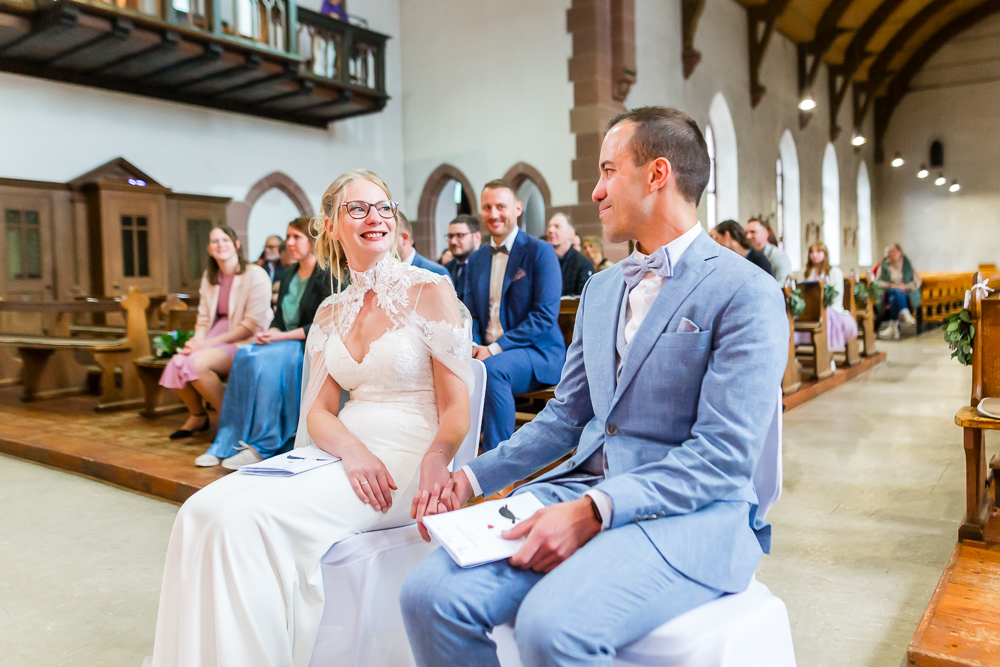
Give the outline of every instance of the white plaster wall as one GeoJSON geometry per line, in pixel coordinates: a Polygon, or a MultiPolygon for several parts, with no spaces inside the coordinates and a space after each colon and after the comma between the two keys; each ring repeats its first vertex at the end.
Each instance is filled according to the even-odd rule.
{"type": "MultiPolygon", "coordinates": [[[[672,106],[684,110],[703,126],[708,120],[711,101],[719,91],[725,97],[735,126],[738,151],[739,199],[740,222],[761,213],[775,218],[777,204],[775,170],[781,137],[786,129],[791,132],[796,146],[800,171],[802,260],[815,236],[805,239],[805,224],[822,223],[821,174],[823,155],[829,136],[826,72],[823,68],[813,93],[819,105],[805,131],[799,128],[798,96],[795,45],[777,32],[773,37],[761,69],[761,80],[768,90],[756,109],[750,107],[746,10],[732,0],[708,0],[698,25],[694,46],[702,52],[702,59],[690,79],[684,80],[681,59],[682,38],[680,0],[636,0],[637,52],[637,80],[626,103],[630,107],[653,104],[672,106]]],[[[840,169],[841,191],[841,228],[856,229],[856,177],[861,158],[870,161],[870,143],[857,152],[851,145],[850,98],[841,107],[839,123],[843,129],[835,144],[840,169]]],[[[857,267],[857,245],[842,245],[841,265],[846,271],[857,267]]],[[[870,119],[864,130],[871,137],[870,119]]],[[[704,201],[698,213],[705,217],[704,201]]]]}
{"type": "Polygon", "coordinates": [[[461,169],[477,192],[490,179],[502,177],[514,164],[523,161],[538,169],[550,188],[552,205],[576,204],[576,186],[571,177],[571,162],[575,155],[575,141],[569,127],[569,112],[573,105],[573,88],[568,79],[568,62],[573,44],[566,30],[566,13],[570,0],[435,0],[401,0],[404,129],[406,188],[404,211],[414,218],[422,190],[430,173],[444,162],[461,169]]]}
{"type": "MultiPolygon", "coordinates": [[[[399,23],[399,0],[351,0],[351,12],[368,18],[371,29],[392,36],[388,43],[386,85],[391,98],[382,113],[340,121],[323,130],[220,111],[16,75],[0,74],[0,176],[64,182],[120,155],[174,191],[227,196],[241,201],[256,181],[275,171],[283,171],[300,185],[318,210],[321,194],[337,175],[354,167],[367,167],[380,174],[397,194],[404,191],[399,23]]],[[[308,0],[301,5],[318,8],[321,0],[308,0]]],[[[288,219],[276,222],[282,236],[288,219]]],[[[249,248],[249,255],[259,254],[262,246],[249,248]]]]}
{"type": "Polygon", "coordinates": [[[874,249],[877,259],[885,245],[899,241],[920,271],[975,271],[980,263],[1000,263],[1000,115],[1000,16],[977,25],[942,47],[913,80],[914,91],[905,96],[891,119],[885,139],[886,163],[873,171],[880,187],[876,189],[877,243],[874,249]],[[950,183],[956,179],[962,187],[958,194],[934,185],[935,170],[929,178],[920,180],[915,175],[921,163],[929,163],[929,146],[935,139],[943,142],[945,157],[944,174],[950,183]],[[888,164],[898,151],[907,162],[897,170],[888,164]]]}

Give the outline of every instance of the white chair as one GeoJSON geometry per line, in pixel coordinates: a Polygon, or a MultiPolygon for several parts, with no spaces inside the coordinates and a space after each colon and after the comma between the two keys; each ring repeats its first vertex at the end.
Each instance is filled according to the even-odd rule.
{"type": "MultiPolygon", "coordinates": [[[[645,666],[656,667],[796,667],[787,609],[784,603],[754,578],[744,592],[726,595],[679,616],[629,645],[619,649],[614,665],[621,667],[645,666]]],[[[782,406],[779,394],[777,406],[754,477],[754,484],[759,500],[758,512],[763,518],[781,495],[782,481],[781,441],[782,437],[782,406]]],[[[491,637],[497,643],[501,667],[521,667],[512,626],[508,624],[495,628],[491,637]]]]}
{"type": "MultiPolygon", "coordinates": [[[[405,526],[359,534],[335,544],[322,559],[322,574],[327,603],[325,607],[311,661],[311,667],[378,667],[405,667],[414,664],[398,601],[402,583],[416,565],[437,547],[436,543],[424,543],[414,523],[405,526]]],[[[470,430],[451,464],[452,470],[459,469],[475,457],[478,449],[485,395],[486,369],[482,361],[473,360],[474,385],[470,394],[470,430]]]]}

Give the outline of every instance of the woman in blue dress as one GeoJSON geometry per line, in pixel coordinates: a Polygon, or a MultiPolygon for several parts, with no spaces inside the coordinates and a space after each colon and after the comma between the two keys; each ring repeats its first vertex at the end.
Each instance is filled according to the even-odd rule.
{"type": "Polygon", "coordinates": [[[236,353],[228,379],[215,440],[207,452],[196,459],[196,466],[203,467],[221,465],[232,470],[291,449],[295,438],[299,415],[304,343],[318,307],[334,291],[334,279],[329,270],[319,269],[313,249],[314,241],[309,232],[309,218],[299,218],[290,223],[287,230],[287,249],[295,263],[282,275],[276,310],[270,329],[257,335],[253,345],[244,346],[236,353]]]}

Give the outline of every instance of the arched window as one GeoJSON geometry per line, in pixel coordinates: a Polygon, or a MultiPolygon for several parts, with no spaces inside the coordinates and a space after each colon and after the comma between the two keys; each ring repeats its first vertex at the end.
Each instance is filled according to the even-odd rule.
{"type": "Polygon", "coordinates": [[[797,150],[791,132],[786,129],[779,143],[778,178],[778,216],[780,232],[778,233],[784,249],[790,259],[792,271],[801,270],[801,221],[799,164],[797,156],[797,150]]]}
{"type": "Polygon", "coordinates": [[[711,229],[719,223],[717,199],[716,166],[716,155],[714,135],[711,125],[707,125],[705,129],[705,137],[710,163],[710,175],[705,194],[707,219],[706,222],[708,229],[711,229]]]}
{"type": "Polygon", "coordinates": [[[839,171],[836,153],[832,143],[828,143],[824,155],[822,166],[822,193],[823,227],[822,239],[829,251],[829,259],[832,266],[840,266],[840,194],[839,171]]]}
{"type": "Polygon", "coordinates": [[[858,265],[865,267],[871,266],[873,262],[872,243],[872,212],[871,189],[866,163],[862,161],[859,169],[857,181],[857,200],[858,234],[857,246],[858,256],[858,265]]]}
{"type": "Polygon", "coordinates": [[[549,188],[545,179],[539,171],[526,162],[519,162],[510,168],[502,178],[512,185],[519,200],[522,204],[522,213],[518,220],[518,226],[528,234],[537,238],[544,235],[547,221],[547,211],[551,205],[549,188]]]}
{"type": "Polygon", "coordinates": [[[715,185],[716,217],[708,223],[710,228],[720,221],[728,219],[740,220],[739,193],[738,160],[736,134],[731,114],[725,99],[721,93],[717,93],[712,101],[709,112],[709,120],[715,151],[715,185]]]}
{"type": "Polygon", "coordinates": [[[531,179],[525,178],[517,189],[517,197],[522,203],[522,213],[518,222],[521,229],[531,236],[538,237],[545,233],[546,219],[546,207],[541,191],[531,179]]]}
{"type": "Polygon", "coordinates": [[[276,188],[267,191],[256,200],[250,212],[247,225],[247,233],[248,245],[246,249],[246,258],[250,261],[256,261],[263,251],[266,239],[271,235],[285,239],[288,223],[294,219],[300,217],[300,211],[294,202],[283,192],[276,188]]]}
{"type": "Polygon", "coordinates": [[[432,259],[438,258],[448,246],[446,238],[449,224],[458,214],[477,214],[476,197],[468,180],[462,172],[451,165],[443,164],[432,172],[425,183],[418,206],[418,218],[414,227],[414,243],[418,252],[432,259]]]}

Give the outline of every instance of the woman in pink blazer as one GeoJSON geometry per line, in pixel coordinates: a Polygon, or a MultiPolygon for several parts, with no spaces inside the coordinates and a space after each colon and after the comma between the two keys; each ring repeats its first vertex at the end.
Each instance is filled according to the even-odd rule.
{"type": "Polygon", "coordinates": [[[203,399],[217,411],[221,409],[225,389],[219,376],[228,375],[236,349],[251,342],[257,333],[266,330],[273,316],[271,308],[271,281],[266,271],[255,264],[248,264],[234,230],[223,225],[210,231],[208,268],[201,281],[199,311],[193,338],[189,340],[182,351],[174,355],[161,377],[160,384],[165,387],[175,389],[191,413],[182,428],[171,435],[171,439],[190,437],[194,432],[209,430],[209,418],[203,407],[203,399]]]}

